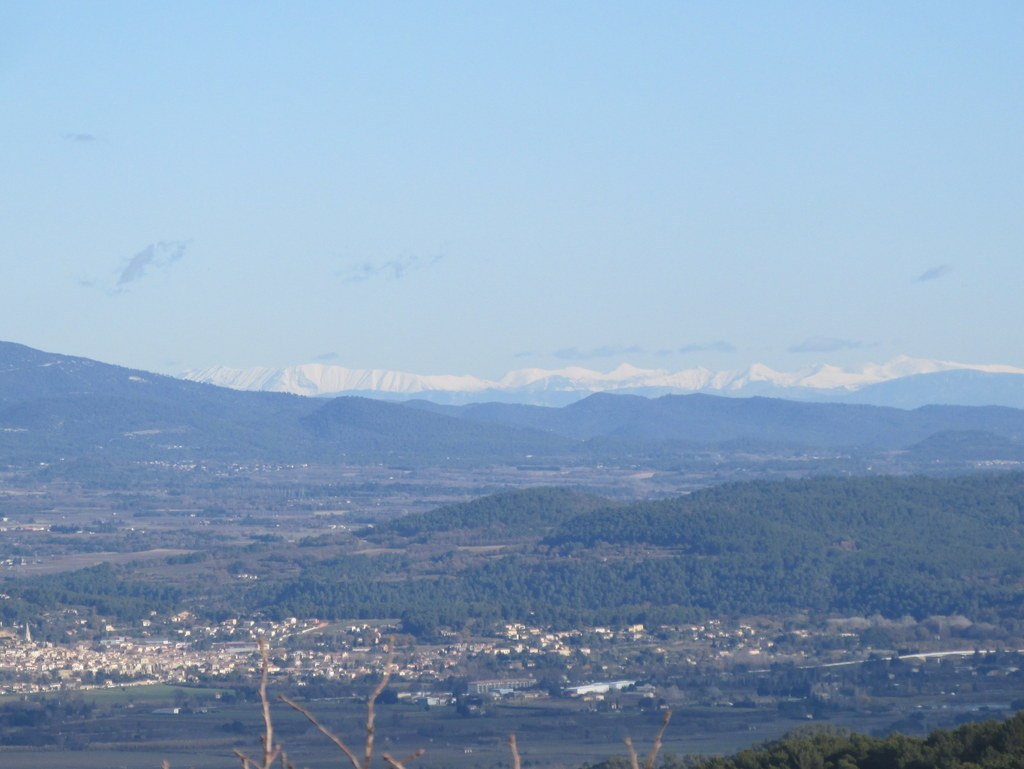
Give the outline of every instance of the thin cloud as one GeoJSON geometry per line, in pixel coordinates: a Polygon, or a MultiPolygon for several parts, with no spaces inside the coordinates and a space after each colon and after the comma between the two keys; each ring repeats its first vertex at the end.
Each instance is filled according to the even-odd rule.
{"type": "Polygon", "coordinates": [[[438,263],[444,258],[444,254],[437,254],[431,257],[405,256],[382,262],[365,262],[341,274],[344,283],[362,282],[378,278],[388,280],[400,280],[411,272],[428,268],[438,263]]]}
{"type": "Polygon", "coordinates": [[[339,354],[335,352],[325,352],[315,357],[314,360],[318,362],[323,362],[336,361],[340,359],[339,354]]]}
{"type": "Polygon", "coordinates": [[[736,352],[736,347],[725,341],[720,340],[707,343],[695,343],[684,345],[678,348],[676,352],[683,354],[701,352],[714,352],[729,353],[736,352]]]}
{"type": "Polygon", "coordinates": [[[634,345],[630,346],[604,346],[583,350],[573,347],[560,349],[551,354],[555,357],[564,360],[583,360],[613,357],[635,354],[641,354],[645,351],[639,346],[634,345]]]}
{"type": "Polygon", "coordinates": [[[814,352],[831,352],[850,349],[858,349],[864,347],[864,343],[857,341],[830,337],[816,336],[807,338],[802,342],[788,348],[789,352],[797,353],[814,352]]]}
{"type": "Polygon", "coordinates": [[[953,270],[949,264],[941,264],[925,271],[918,276],[914,282],[919,283],[931,281],[938,279],[946,275],[953,270]]]}
{"type": "Polygon", "coordinates": [[[165,268],[180,260],[184,255],[189,245],[187,241],[163,241],[151,244],[127,260],[119,275],[116,286],[119,291],[143,278],[152,269],[165,268]]]}
{"type": "Polygon", "coordinates": [[[98,141],[98,137],[96,135],[89,133],[77,133],[74,132],[70,133],[65,133],[61,135],[61,138],[70,141],[80,143],[85,143],[98,141]]]}

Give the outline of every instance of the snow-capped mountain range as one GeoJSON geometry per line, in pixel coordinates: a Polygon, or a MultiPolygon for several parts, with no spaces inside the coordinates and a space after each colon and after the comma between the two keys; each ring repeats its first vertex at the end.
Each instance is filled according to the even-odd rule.
{"type": "MultiPolygon", "coordinates": [[[[1024,368],[994,364],[970,364],[899,356],[881,364],[869,363],[855,370],[824,364],[792,372],[777,371],[760,363],[740,370],[714,371],[701,367],[674,372],[657,369],[641,369],[625,363],[606,373],[575,366],[552,370],[530,368],[511,371],[499,379],[487,379],[470,375],[426,375],[375,369],[354,369],[329,364],[306,364],[280,369],[259,368],[237,369],[219,366],[184,372],[180,378],[242,390],[282,392],[311,396],[365,395],[396,398],[420,398],[449,403],[501,401],[561,406],[595,392],[614,392],[647,395],[709,393],[736,396],[764,395],[804,400],[841,400],[877,403],[877,398],[863,397],[877,385],[909,379],[933,392],[938,384],[945,400],[933,400],[908,394],[906,386],[899,388],[905,403],[882,405],[916,405],[939,402],[979,405],[979,397],[950,393],[950,382],[959,387],[984,380],[988,391],[995,380],[1003,391],[1008,385],[1024,405],[1024,368]],[[965,373],[939,378],[932,376],[949,372],[965,373]]],[[[982,403],[994,402],[980,397],[982,403]]]]}

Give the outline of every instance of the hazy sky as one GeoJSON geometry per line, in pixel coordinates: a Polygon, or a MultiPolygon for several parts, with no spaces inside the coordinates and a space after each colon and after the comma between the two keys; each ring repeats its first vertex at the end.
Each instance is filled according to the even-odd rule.
{"type": "Polygon", "coordinates": [[[167,373],[215,364],[280,366],[314,361],[432,373],[499,374],[512,367],[581,365],[606,370],[624,361],[663,369],[739,367],[758,361],[789,369],[823,361],[849,365],[904,355],[1024,366],[1024,2],[1003,2],[406,2],[0,2],[0,339],[167,373]]]}

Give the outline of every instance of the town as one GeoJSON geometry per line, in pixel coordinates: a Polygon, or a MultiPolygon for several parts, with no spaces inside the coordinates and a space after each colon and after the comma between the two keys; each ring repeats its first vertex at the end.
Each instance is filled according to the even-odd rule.
{"type": "Polygon", "coordinates": [[[396,623],[349,624],[292,618],[279,622],[231,619],[207,625],[185,610],[164,618],[155,613],[131,630],[107,625],[92,640],[74,640],[76,624],[87,625],[87,620],[72,621],[68,643],[33,642],[31,627],[0,628],[0,695],[82,690],[163,683],[189,685],[257,676],[259,669],[258,643],[263,638],[273,653],[272,675],[298,687],[319,681],[352,682],[382,674],[388,644],[397,644],[392,680],[399,685],[418,688],[451,698],[444,684],[472,673],[486,677],[487,684],[469,680],[476,693],[531,689],[550,684],[534,696],[549,696],[563,689],[568,694],[588,694],[596,682],[580,678],[596,672],[605,677],[639,675],[657,656],[664,665],[695,665],[713,660],[768,660],[775,642],[748,625],[726,626],[716,620],[683,627],[663,627],[651,634],[640,624],[617,630],[603,627],[563,631],[517,624],[506,625],[495,637],[459,638],[455,632],[446,632],[437,644],[424,644],[402,635],[396,623]]]}
{"type": "MultiPolygon", "coordinates": [[[[650,628],[640,625],[559,630],[516,623],[494,628],[493,635],[468,636],[444,629],[430,644],[403,633],[399,622],[345,622],[290,618],[280,622],[228,619],[211,625],[184,611],[167,616],[153,615],[130,628],[104,625],[100,632],[90,632],[84,619],[67,622],[67,643],[33,641],[31,625],[0,628],[0,695],[23,695],[169,684],[187,687],[250,685],[260,674],[260,643],[267,644],[272,680],[291,689],[355,686],[381,677],[390,652],[394,663],[390,675],[396,697],[434,706],[455,705],[460,694],[521,699],[578,698],[581,702],[600,703],[610,691],[623,694],[638,707],[654,698],[663,707],[691,704],[733,705],[722,690],[730,682],[787,671],[839,671],[848,666],[902,660],[922,665],[947,658],[969,660],[997,654],[1008,660],[1022,653],[1010,647],[976,649],[938,636],[914,649],[877,649],[865,643],[878,638],[878,627],[868,622],[834,622],[822,627],[786,627],[774,620],[760,626],[711,620],[698,624],[650,628]],[[715,680],[714,684],[680,687],[681,681],[715,680]]],[[[746,694],[748,702],[776,702],[775,696],[746,694]]],[[[1019,676],[1019,670],[1009,664],[1005,674],[1019,676]]],[[[831,687],[818,686],[819,696],[831,687]]]]}

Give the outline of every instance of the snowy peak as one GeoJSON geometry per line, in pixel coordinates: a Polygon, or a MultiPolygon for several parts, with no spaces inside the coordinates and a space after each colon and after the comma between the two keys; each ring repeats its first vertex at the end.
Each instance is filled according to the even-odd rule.
{"type": "MultiPolygon", "coordinates": [[[[470,375],[424,375],[378,369],[354,369],[328,364],[304,364],[283,369],[215,367],[185,372],[180,378],[237,389],[293,393],[308,396],[334,396],[354,393],[417,397],[446,401],[502,400],[531,403],[563,404],[595,392],[631,392],[643,394],[691,393],[700,392],[730,395],[766,395],[821,399],[841,398],[875,385],[909,377],[955,371],[972,371],[984,374],[1024,375],[1023,368],[997,364],[968,364],[900,356],[883,363],[869,363],[852,370],[824,363],[793,372],[781,372],[759,363],[742,370],[713,371],[700,367],[674,372],[658,369],[643,369],[624,363],[607,373],[574,366],[551,370],[532,368],[511,371],[495,381],[470,375]]],[[[1024,394],[1024,379],[1019,380],[1024,394]]]]}
{"type": "Polygon", "coordinates": [[[284,392],[309,396],[335,395],[350,392],[375,392],[397,394],[413,394],[433,391],[456,392],[474,392],[488,388],[491,384],[477,377],[449,375],[421,375],[377,369],[355,369],[323,364],[305,364],[283,369],[273,370],[264,368],[236,369],[222,366],[184,372],[180,377],[187,380],[208,383],[233,389],[284,392]]]}

